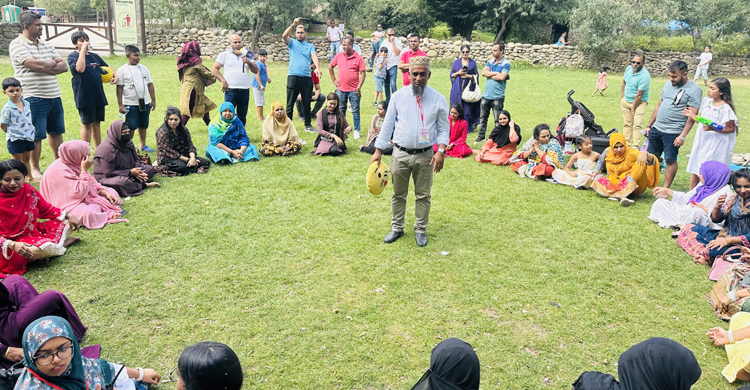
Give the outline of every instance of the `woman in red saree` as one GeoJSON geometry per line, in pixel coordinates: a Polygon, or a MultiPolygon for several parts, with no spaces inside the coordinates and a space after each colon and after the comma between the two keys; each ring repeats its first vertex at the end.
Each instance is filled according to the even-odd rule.
{"type": "Polygon", "coordinates": [[[0,222],[0,246],[2,253],[0,257],[0,279],[12,274],[20,275],[26,272],[26,264],[40,259],[64,254],[68,247],[81,239],[78,237],[67,238],[68,229],[78,230],[81,221],[72,214],[64,212],[45,201],[37,190],[23,181],[27,173],[26,167],[22,162],[15,160],[6,160],[0,163],[0,222]],[[46,219],[46,222],[39,222],[38,219],[46,219]]]}
{"type": "MultiPolygon", "coordinates": [[[[450,130],[450,137],[449,144],[446,148],[446,156],[452,157],[463,158],[472,154],[473,152],[466,142],[468,134],[468,123],[464,117],[463,104],[457,103],[451,107],[449,118],[450,130]]],[[[434,152],[437,153],[438,145],[434,144],[434,152]]]]}

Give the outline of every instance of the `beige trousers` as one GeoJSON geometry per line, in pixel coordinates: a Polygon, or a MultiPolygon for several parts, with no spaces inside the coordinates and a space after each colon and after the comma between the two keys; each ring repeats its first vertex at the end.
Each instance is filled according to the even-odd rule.
{"type": "Polygon", "coordinates": [[[392,199],[392,231],[404,231],[406,202],[409,186],[410,177],[413,177],[416,198],[415,205],[415,217],[414,232],[424,233],[428,224],[431,201],[431,188],[433,180],[433,168],[430,164],[433,154],[432,150],[417,154],[409,154],[394,147],[391,159],[391,173],[394,191],[392,199]]]}
{"type": "Polygon", "coordinates": [[[635,116],[632,110],[633,102],[627,102],[624,97],[621,100],[621,109],[624,123],[623,130],[623,134],[629,147],[639,148],[642,137],[641,131],[643,128],[643,121],[648,102],[641,101],[635,111],[635,116]]]}

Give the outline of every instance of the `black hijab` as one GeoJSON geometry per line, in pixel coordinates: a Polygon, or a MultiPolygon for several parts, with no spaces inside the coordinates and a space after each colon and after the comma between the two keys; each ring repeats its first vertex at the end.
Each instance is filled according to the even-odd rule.
{"type": "Polygon", "coordinates": [[[480,382],[480,365],[479,360],[471,345],[457,338],[450,338],[439,343],[432,351],[430,367],[411,390],[478,390],[480,382]]]}
{"type": "MultiPolygon", "coordinates": [[[[511,117],[509,111],[503,110],[499,113],[507,116],[509,122],[505,125],[498,124],[492,131],[489,136],[489,140],[490,138],[496,144],[498,149],[503,147],[511,143],[510,138],[510,129],[511,117]]],[[[515,144],[520,144],[521,140],[521,134],[520,127],[514,123],[514,130],[518,136],[518,140],[515,144]]]]}
{"type": "Polygon", "coordinates": [[[692,352],[680,344],[672,340],[664,338],[651,338],[633,346],[621,355],[618,361],[618,374],[620,382],[616,381],[612,375],[605,374],[598,372],[586,372],[581,374],[573,385],[575,390],[688,390],[701,377],[701,369],[692,352]]]}

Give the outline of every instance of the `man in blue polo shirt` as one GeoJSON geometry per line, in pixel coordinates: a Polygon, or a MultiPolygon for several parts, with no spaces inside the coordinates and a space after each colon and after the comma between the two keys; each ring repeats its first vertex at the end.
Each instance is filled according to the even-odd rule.
{"type": "Polygon", "coordinates": [[[645,54],[641,51],[637,49],[631,61],[631,65],[626,68],[623,77],[623,82],[621,86],[621,99],[620,106],[624,123],[623,130],[623,134],[629,147],[638,148],[642,137],[641,133],[643,121],[649,99],[650,85],[651,79],[650,74],[644,66],[645,62],[645,54]]]}
{"type": "Polygon", "coordinates": [[[480,120],[478,130],[478,136],[475,143],[481,143],[485,141],[485,135],[487,127],[487,123],[491,108],[493,112],[495,126],[499,126],[498,119],[500,113],[503,109],[505,96],[506,82],[510,69],[510,62],[504,58],[504,51],[505,47],[503,43],[495,43],[492,48],[493,59],[487,62],[482,72],[482,76],[487,78],[484,91],[480,105],[480,120]]]}
{"type": "Polygon", "coordinates": [[[670,81],[666,82],[662,89],[659,103],[655,108],[646,129],[648,140],[648,152],[658,157],[663,153],[666,164],[664,187],[670,188],[678,168],[677,156],[680,148],[684,143],[689,132],[694,124],[693,118],[697,115],[702,99],[702,89],[688,78],[688,64],[678,60],[671,63],[668,68],[668,74],[670,81]],[[690,113],[690,117],[683,115],[685,108],[690,113]]]}
{"type": "Polygon", "coordinates": [[[296,18],[291,26],[286,29],[282,35],[282,37],[289,50],[289,66],[287,82],[287,96],[286,113],[288,118],[292,118],[295,104],[298,95],[301,95],[304,120],[306,131],[315,131],[311,125],[310,108],[313,86],[310,63],[314,63],[316,75],[320,78],[321,76],[319,61],[314,46],[305,40],[306,36],[306,30],[304,26],[300,24],[300,18],[296,18]],[[296,39],[290,39],[291,29],[295,29],[296,39]]]}

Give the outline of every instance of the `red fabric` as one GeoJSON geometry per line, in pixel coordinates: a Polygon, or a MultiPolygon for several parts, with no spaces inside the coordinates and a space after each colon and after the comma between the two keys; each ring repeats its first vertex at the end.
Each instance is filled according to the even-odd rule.
{"type": "Polygon", "coordinates": [[[525,161],[518,161],[510,165],[511,169],[515,172],[518,173],[519,170],[527,164],[525,161]]]}
{"type": "Polygon", "coordinates": [[[61,216],[61,210],[51,205],[42,198],[38,191],[28,184],[24,183],[23,187],[14,193],[0,192],[0,244],[3,253],[0,257],[0,278],[4,278],[10,274],[23,274],[26,269],[26,259],[19,255],[10,248],[6,248],[6,241],[10,240],[27,243],[37,247],[49,242],[60,244],[64,236],[67,224],[56,219],[61,216]],[[40,218],[49,220],[45,222],[37,222],[40,218]]]}
{"type": "MultiPolygon", "coordinates": [[[[414,57],[422,56],[426,57],[428,55],[420,49],[415,53],[410,49],[401,54],[400,61],[402,63],[409,64],[411,58],[414,57]]],[[[403,86],[410,86],[410,80],[408,72],[404,72],[402,77],[403,79],[403,86]]]]}
{"type": "Polygon", "coordinates": [[[482,163],[488,162],[497,166],[508,165],[511,157],[517,148],[517,144],[515,143],[508,144],[499,149],[497,148],[497,144],[490,139],[485,142],[480,151],[475,157],[475,162],[482,163]],[[480,153],[483,157],[480,158],[480,153]]]}
{"type": "Polygon", "coordinates": [[[335,56],[331,62],[331,66],[336,67],[338,66],[338,79],[339,85],[338,90],[342,92],[355,92],[359,84],[359,72],[364,72],[366,69],[363,58],[358,53],[354,52],[351,56],[347,57],[345,52],[340,52],[335,56]]]}
{"type": "Polygon", "coordinates": [[[182,69],[189,66],[194,66],[202,63],[201,52],[200,45],[198,41],[191,41],[184,44],[182,50],[182,54],[178,57],[177,62],[177,67],[178,73],[182,74],[182,69]]]}
{"type": "Polygon", "coordinates": [[[533,167],[531,172],[533,177],[534,176],[538,176],[551,177],[552,173],[555,170],[555,166],[544,163],[540,163],[533,167]]]}
{"type": "Polygon", "coordinates": [[[318,77],[316,72],[311,72],[312,82],[313,80],[313,85],[320,84],[320,81],[318,77]]]}
{"type": "MultiPolygon", "coordinates": [[[[450,131],[450,136],[449,145],[452,144],[452,148],[446,151],[446,156],[452,157],[463,158],[472,154],[471,148],[467,145],[466,141],[468,133],[468,125],[467,121],[463,119],[453,122],[449,115],[450,131]]],[[[436,153],[438,149],[438,144],[435,144],[433,149],[436,153]]]]}

